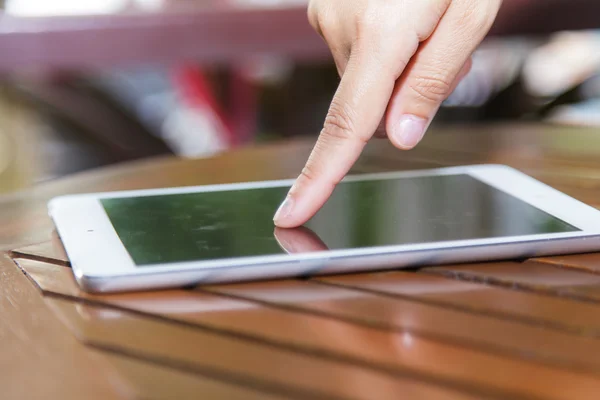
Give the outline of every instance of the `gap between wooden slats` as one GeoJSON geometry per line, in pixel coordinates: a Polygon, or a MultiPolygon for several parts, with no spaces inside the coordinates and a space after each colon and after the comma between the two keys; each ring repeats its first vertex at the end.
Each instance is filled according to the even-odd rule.
{"type": "Polygon", "coordinates": [[[530,261],[522,263],[499,263],[454,265],[421,269],[420,273],[430,273],[443,275],[450,278],[481,283],[508,288],[513,290],[524,291],[552,296],[556,296],[571,300],[596,304],[600,303],[600,275],[590,273],[583,268],[567,268],[550,263],[543,263],[530,261]]]}
{"type": "Polygon", "coordinates": [[[416,299],[391,298],[370,293],[340,288],[327,287],[307,281],[301,291],[304,295],[304,301],[294,297],[295,283],[274,282],[241,285],[197,288],[204,291],[216,292],[236,298],[256,301],[262,304],[293,311],[325,316],[380,329],[402,331],[406,330],[416,335],[457,345],[475,348],[491,352],[561,365],[568,365],[572,368],[589,368],[597,373],[600,363],[589,357],[590,351],[599,351],[600,341],[594,338],[577,336],[543,328],[471,313],[424,303],[416,299]]]}
{"type": "Polygon", "coordinates": [[[530,292],[516,291],[501,287],[453,279],[439,275],[397,271],[387,272],[315,278],[316,282],[364,291],[394,298],[417,299],[424,303],[512,321],[517,321],[550,329],[554,329],[577,335],[582,335],[600,338],[600,319],[596,318],[600,310],[600,306],[593,304],[574,302],[568,299],[557,297],[551,297],[530,292]]]}
{"type": "Polygon", "coordinates": [[[600,275],[600,253],[592,253],[588,254],[570,255],[562,256],[546,257],[536,258],[531,260],[539,263],[550,264],[554,266],[586,272],[600,275]]]}
{"type": "MultiPolygon", "coordinates": [[[[480,393],[473,396],[430,382],[391,376],[355,366],[318,358],[297,352],[286,351],[192,328],[149,318],[101,305],[84,304],[50,296],[46,300],[73,331],[80,340],[97,349],[124,355],[147,362],[271,393],[285,395],[291,398],[367,399],[372,398],[395,399],[401,392],[411,398],[470,399],[477,398],[501,398],[480,393]]],[[[580,376],[579,380],[584,386],[583,391],[597,390],[598,381],[580,376]]]]}
{"type": "Polygon", "coordinates": [[[159,364],[124,356],[121,354],[92,349],[91,351],[106,359],[127,387],[125,391],[129,393],[131,398],[140,399],[162,399],[195,400],[199,398],[219,400],[274,400],[287,398],[287,396],[279,396],[261,391],[254,390],[192,373],[175,369],[159,364]]]}
{"type": "MultiPolygon", "coordinates": [[[[507,287],[515,287],[520,289],[566,297],[587,301],[600,301],[600,279],[590,277],[583,275],[564,273],[544,267],[539,264],[549,264],[560,267],[600,274],[600,253],[531,259],[539,265],[526,264],[527,268],[518,263],[503,263],[489,264],[498,266],[502,265],[500,269],[507,267],[506,271],[513,275],[515,279],[506,279],[507,274],[497,271],[497,267],[490,267],[486,265],[480,268],[470,265],[449,266],[424,268],[420,272],[439,273],[447,277],[461,277],[465,280],[472,280],[482,283],[495,284],[507,287]],[[549,284],[543,282],[543,276],[550,274],[556,278],[549,284]],[[575,279],[577,283],[576,287],[566,284],[564,278],[575,279]],[[480,272],[487,272],[495,272],[488,276],[480,272]],[[533,269],[537,270],[535,274],[529,274],[533,269]],[[599,287],[595,289],[597,282],[599,287]]],[[[12,254],[14,258],[22,258],[41,261],[66,266],[70,266],[59,239],[55,235],[54,240],[14,250],[12,254]]],[[[555,326],[564,325],[559,321],[555,326]]]]}
{"type": "MultiPolygon", "coordinates": [[[[414,349],[401,349],[393,344],[407,339],[406,335],[400,336],[385,332],[349,325],[338,321],[262,307],[250,302],[243,302],[217,296],[186,291],[174,291],[105,296],[92,296],[79,291],[74,283],[69,271],[61,267],[30,261],[20,261],[21,266],[47,293],[86,299],[87,302],[98,302],[121,310],[135,311],[151,318],[159,317],[168,322],[185,322],[187,327],[191,326],[223,335],[228,335],[235,339],[261,343],[277,348],[299,352],[314,356],[329,358],[345,363],[350,363],[396,375],[408,374],[413,379],[437,380],[436,374],[443,378],[462,379],[467,388],[473,383],[483,382],[483,390],[492,390],[495,386],[504,391],[514,387],[524,390],[524,382],[518,380],[514,383],[496,383],[492,375],[481,374],[482,366],[488,365],[499,369],[520,371],[532,368],[537,375],[552,369],[522,365],[517,361],[507,361],[497,357],[459,349],[417,338],[412,339],[414,349]],[[455,362],[439,364],[436,360],[415,362],[414,358],[419,352],[417,348],[455,362]],[[474,362],[471,368],[456,369],[453,364],[469,358],[474,362]],[[348,340],[338,341],[337,334],[347,336],[348,340]]],[[[525,375],[516,373],[514,379],[525,375]]],[[[553,371],[558,374],[562,377],[562,371],[553,371]]]]}
{"type": "MultiPolygon", "coordinates": [[[[549,356],[546,349],[542,348],[541,352],[539,348],[539,343],[536,339],[532,342],[536,344],[533,348],[526,347],[526,342],[515,346],[514,340],[501,339],[500,341],[483,338],[479,335],[467,334],[460,329],[456,328],[452,329],[448,327],[441,326],[436,328],[433,332],[433,337],[437,339],[440,331],[443,339],[447,340],[451,339],[454,340],[459,339],[462,346],[464,341],[468,342],[468,345],[482,345],[487,350],[500,351],[504,351],[506,347],[517,353],[525,352],[525,354],[533,353],[539,357],[550,357],[551,361],[555,357],[556,349],[552,349],[549,356]]],[[[414,301],[420,299],[416,298],[414,299],[408,299],[408,301],[412,301],[413,307],[420,307],[421,309],[430,310],[428,313],[435,312],[444,314],[457,315],[459,320],[468,319],[474,319],[476,324],[485,325],[485,321],[490,320],[490,315],[486,315],[482,321],[476,318],[466,316],[461,313],[457,313],[453,310],[441,310],[440,308],[449,307],[445,304],[440,304],[437,311],[435,305],[419,304],[418,301],[415,305],[414,301]]],[[[384,321],[374,321],[370,319],[365,320],[361,318],[357,322],[369,325],[374,325],[379,328],[384,324],[384,329],[404,329],[408,327],[404,326],[391,326],[384,321]]],[[[408,328],[414,330],[423,330],[425,335],[431,335],[429,326],[421,327],[409,326],[408,328]]],[[[587,330],[583,330],[579,333],[590,335],[594,332],[589,326],[587,330]]],[[[519,326],[516,324],[508,322],[508,327],[519,326]]],[[[589,368],[590,360],[584,360],[583,364],[588,365],[589,368]]],[[[342,315],[341,319],[347,319],[348,315],[342,315]]],[[[548,332],[547,335],[556,335],[556,333],[548,332]]],[[[332,315],[338,319],[341,315],[332,315]]],[[[527,336],[531,337],[533,333],[529,332],[527,336]]],[[[590,366],[596,370],[598,366],[590,366]]],[[[528,327],[518,327],[522,330],[528,327]]],[[[538,329],[538,332],[543,332],[542,330],[538,329]]],[[[499,328],[505,329],[501,325],[499,328]]],[[[562,358],[558,357],[559,361],[562,358]]],[[[384,304],[389,304],[389,300],[388,302],[384,304]]]]}
{"type": "Polygon", "coordinates": [[[303,289],[305,302],[293,297],[294,285],[274,282],[246,285],[197,288],[200,290],[217,292],[237,298],[257,301],[263,304],[299,312],[306,312],[375,327],[379,329],[406,330],[422,336],[463,346],[471,346],[495,352],[555,363],[568,363],[573,367],[587,366],[597,372],[599,364],[589,356],[589,351],[597,351],[600,343],[597,339],[586,337],[579,337],[547,329],[470,313],[424,303],[415,299],[388,298],[383,296],[340,288],[332,288],[307,282],[303,289]]]}
{"type": "MultiPolygon", "coordinates": [[[[535,274],[527,279],[535,279],[535,288],[523,282],[502,280],[499,273],[487,278],[481,274],[467,273],[474,266],[468,265],[466,266],[456,266],[456,274],[448,270],[453,267],[441,267],[425,268],[421,272],[438,272],[447,277],[462,277],[466,280],[473,280],[483,283],[495,283],[508,288],[515,286],[519,288],[565,297],[574,297],[585,300],[595,300],[595,296],[591,296],[596,290],[593,285],[588,288],[590,278],[585,275],[577,275],[578,288],[573,288],[565,284],[564,275],[559,276],[553,283],[551,287],[547,285],[540,285],[539,280],[544,274],[549,272],[558,273],[558,271],[544,268],[541,275],[535,274]]],[[[521,310],[517,307],[513,308],[512,313],[505,308],[500,311],[486,307],[479,311],[491,316],[506,317],[526,322],[544,324],[548,327],[586,335],[597,336],[600,323],[594,324],[595,318],[587,318],[591,311],[588,307],[581,306],[577,313],[568,312],[563,314],[569,321],[558,319],[547,313],[543,316],[536,315],[529,319],[529,315],[522,317],[517,313],[521,310]],[[576,318],[580,315],[586,319],[571,323],[570,318],[576,318]],[[587,319],[586,326],[581,325],[587,319]]],[[[29,259],[40,259],[51,260],[54,264],[64,265],[68,263],[59,240],[52,241],[16,250],[15,254],[19,256],[25,255],[29,259]]],[[[538,259],[539,262],[557,264],[564,260],[565,266],[589,271],[600,266],[600,254],[590,254],[561,257],[538,259]]],[[[440,302],[440,306],[457,306],[456,296],[447,296],[440,302]]],[[[516,263],[505,263],[509,270],[520,269],[524,272],[527,272],[516,263]]],[[[468,311],[476,311],[473,306],[463,302],[461,309],[468,311]]],[[[497,308],[508,303],[503,301],[491,303],[497,308]]],[[[492,268],[486,265],[482,268],[489,272],[492,268]]],[[[487,286],[475,286],[481,290],[487,286]]],[[[553,307],[561,307],[556,302],[553,307]]],[[[477,301],[471,304],[481,304],[477,301]]],[[[538,264],[537,271],[541,268],[538,264]]]]}
{"type": "Polygon", "coordinates": [[[19,258],[28,259],[70,267],[70,263],[63,246],[56,232],[53,232],[52,236],[52,240],[27,246],[15,249],[10,252],[11,258],[19,258]]]}
{"type": "MultiPolygon", "coordinates": [[[[563,324],[562,321],[554,321],[554,325],[553,323],[548,321],[543,318],[541,320],[555,327],[562,327],[568,330],[577,331],[581,334],[588,335],[596,335],[596,326],[589,326],[585,327],[580,325],[574,324],[563,324]]],[[[578,313],[572,313],[571,316],[587,315],[594,310],[587,308],[582,305],[581,307],[581,311],[587,311],[587,313],[580,312],[578,313]]],[[[56,251],[48,244],[45,248],[45,255],[51,254],[55,256],[52,252],[56,251]]],[[[554,285],[559,284],[559,286],[563,286],[565,282],[563,278],[558,276],[558,282],[555,282],[554,285]]],[[[578,276],[581,278],[580,284],[583,282],[585,284],[589,283],[588,277],[584,276],[578,276]]],[[[556,288],[549,287],[551,288],[545,288],[544,292],[556,293],[556,288]]],[[[511,281],[506,283],[506,286],[515,286],[515,282],[511,281]]],[[[448,296],[444,301],[447,301],[448,306],[452,304],[451,300],[448,296]]],[[[594,291],[594,289],[586,288],[585,291],[588,296],[590,291],[594,291]]],[[[568,292],[571,297],[573,294],[573,288],[569,288],[568,292]]],[[[580,285],[578,296],[581,297],[581,291],[582,287],[580,285]]],[[[593,325],[593,321],[596,319],[590,318],[589,320],[591,325],[593,325]]],[[[494,310],[489,310],[491,315],[498,315],[494,314],[494,310]]],[[[539,288],[539,282],[536,282],[536,288],[540,289],[539,288]]],[[[485,313],[487,309],[482,309],[480,312],[485,313]]],[[[564,295],[564,288],[558,289],[563,291],[562,295],[564,295]]],[[[445,306],[443,301],[439,306],[445,306]]],[[[428,269],[424,271],[433,271],[428,269]]],[[[540,277],[536,275],[535,279],[540,277]]],[[[485,268],[489,268],[486,265],[485,268]]],[[[470,266],[466,267],[469,268],[470,266]]]]}
{"type": "Polygon", "coordinates": [[[48,308],[40,294],[6,254],[0,254],[0,310],[2,317],[0,324],[0,339],[2,346],[0,358],[1,384],[0,399],[35,399],[58,398],[64,400],[77,400],[84,398],[91,400],[101,400],[124,399],[126,395],[113,384],[115,376],[104,361],[89,354],[69,333],[64,326],[48,308]]]}
{"type": "MultiPolygon", "coordinates": [[[[524,396],[533,394],[545,397],[555,395],[556,389],[549,390],[544,382],[567,378],[565,372],[516,360],[507,359],[471,350],[457,348],[406,333],[399,335],[375,331],[313,316],[297,315],[238,301],[181,291],[162,293],[167,299],[172,295],[171,304],[188,302],[184,309],[196,304],[202,311],[177,314],[161,312],[164,317],[199,324],[209,324],[223,328],[249,332],[267,337],[271,340],[305,346],[301,351],[314,352],[320,347],[322,352],[331,351],[353,355],[359,363],[361,358],[370,363],[379,363],[381,368],[394,364],[419,369],[454,379],[463,379],[466,384],[478,384],[499,391],[514,390],[510,397],[520,393],[524,396]],[[529,377],[525,382],[519,378],[537,376],[542,380],[537,385],[529,377]],[[456,368],[456,364],[462,364],[461,368],[456,368]]],[[[157,312],[157,306],[160,302],[158,294],[144,294],[112,296],[91,296],[80,293],[73,283],[68,271],[60,267],[40,265],[33,262],[22,262],[24,268],[46,291],[55,291],[67,296],[82,296],[90,300],[107,301],[120,308],[152,313],[157,312]],[[55,269],[54,278],[48,277],[48,267],[55,269]],[[64,290],[69,285],[71,290],[64,290]]],[[[167,309],[168,301],[164,298],[161,310],[167,309]]]]}

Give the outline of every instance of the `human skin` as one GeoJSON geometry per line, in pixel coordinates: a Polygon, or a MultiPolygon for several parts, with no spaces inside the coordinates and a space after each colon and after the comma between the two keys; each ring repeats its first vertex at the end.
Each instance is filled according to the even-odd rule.
{"type": "Polygon", "coordinates": [[[445,100],[468,71],[471,65],[470,56],[490,30],[503,0],[309,0],[308,20],[329,46],[341,79],[324,122],[323,128],[306,164],[274,217],[275,226],[286,228],[297,227],[309,220],[322,206],[359,157],[365,145],[374,135],[387,137],[393,145],[402,150],[412,149],[421,140],[441,104],[445,100]]]}

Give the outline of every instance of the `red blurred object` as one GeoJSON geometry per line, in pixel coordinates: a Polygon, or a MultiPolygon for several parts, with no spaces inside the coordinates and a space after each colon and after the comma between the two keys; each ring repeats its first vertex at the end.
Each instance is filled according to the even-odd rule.
{"type": "Polygon", "coordinates": [[[226,118],[225,113],[218,103],[206,78],[200,69],[195,66],[184,66],[176,69],[174,75],[174,82],[175,88],[182,96],[186,103],[202,112],[208,112],[217,120],[222,128],[218,133],[229,147],[235,147],[238,143],[238,139],[232,129],[232,123],[226,118]]]}
{"type": "Polygon", "coordinates": [[[212,114],[222,128],[219,134],[228,147],[237,147],[249,142],[253,139],[256,128],[257,104],[257,95],[254,84],[246,77],[242,68],[234,68],[230,76],[230,96],[231,101],[230,112],[226,112],[214,96],[211,86],[201,69],[195,66],[184,66],[176,69],[174,79],[176,88],[183,96],[184,100],[191,106],[205,112],[212,114]]]}

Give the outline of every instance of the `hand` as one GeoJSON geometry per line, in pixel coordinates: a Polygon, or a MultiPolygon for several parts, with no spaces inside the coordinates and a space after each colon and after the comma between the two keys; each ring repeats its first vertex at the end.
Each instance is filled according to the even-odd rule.
{"type": "Polygon", "coordinates": [[[308,11],[310,23],[323,37],[331,49],[341,80],[328,112],[322,131],[305,167],[276,214],[273,222],[280,227],[295,227],[304,223],[314,215],[328,199],[336,185],[343,179],[381,123],[390,141],[399,149],[410,149],[420,141],[439,107],[470,68],[470,56],[489,30],[501,4],[501,0],[310,0],[308,11]]]}

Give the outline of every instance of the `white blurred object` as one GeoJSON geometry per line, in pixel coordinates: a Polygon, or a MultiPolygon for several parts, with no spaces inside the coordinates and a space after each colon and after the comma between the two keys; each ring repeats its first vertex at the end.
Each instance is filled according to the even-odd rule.
{"type": "Polygon", "coordinates": [[[562,32],[554,35],[548,43],[532,52],[525,62],[523,70],[523,78],[526,89],[532,94],[539,97],[551,97],[556,96],[578,85],[600,70],[600,33],[593,31],[589,32],[562,32]]]}
{"type": "Polygon", "coordinates": [[[164,6],[166,0],[54,0],[50,1],[28,0],[6,0],[4,9],[7,14],[15,16],[26,17],[93,15],[100,15],[113,14],[128,9],[132,9],[142,11],[152,11],[157,10],[164,6]]]}
{"type": "Polygon", "coordinates": [[[202,157],[212,155],[227,148],[224,132],[226,129],[218,118],[209,108],[199,104],[192,106],[186,102],[173,86],[168,71],[150,68],[146,69],[141,68],[133,71],[106,71],[95,77],[95,82],[108,92],[126,109],[137,117],[140,121],[151,133],[160,138],[168,145],[175,154],[184,157],[202,157]]]}
{"type": "Polygon", "coordinates": [[[600,127],[600,99],[595,99],[573,105],[566,105],[557,107],[547,119],[550,122],[559,124],[570,125],[596,127],[600,127]]]}
{"type": "Polygon", "coordinates": [[[292,60],[283,57],[273,56],[258,56],[240,63],[237,67],[241,73],[248,81],[262,84],[275,85],[280,84],[289,79],[295,66],[292,60]]]}
{"type": "Polygon", "coordinates": [[[129,1],[125,0],[56,0],[50,1],[28,0],[7,0],[5,7],[6,13],[11,15],[28,17],[39,16],[74,15],[99,14],[110,14],[120,10],[129,1]]]}
{"type": "Polygon", "coordinates": [[[278,8],[296,6],[305,6],[308,4],[308,0],[227,0],[227,3],[239,6],[251,8],[278,8]]]}
{"type": "Polygon", "coordinates": [[[180,104],[179,107],[173,109],[167,116],[162,126],[162,137],[177,154],[183,157],[200,157],[209,156],[227,149],[227,145],[218,132],[226,129],[216,117],[207,109],[202,109],[198,107],[190,107],[185,104],[180,104]]]}
{"type": "Polygon", "coordinates": [[[531,48],[532,44],[523,40],[494,39],[485,41],[474,53],[472,57],[473,62],[471,70],[445,102],[444,107],[478,107],[484,104],[494,95],[504,89],[514,81],[519,72],[526,55],[531,48]]]}

